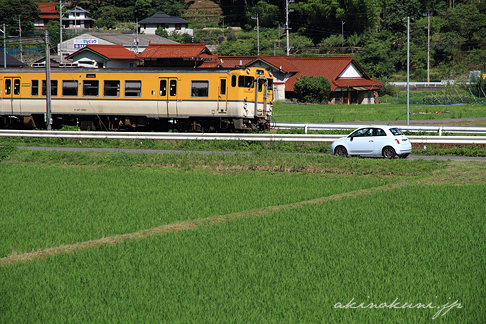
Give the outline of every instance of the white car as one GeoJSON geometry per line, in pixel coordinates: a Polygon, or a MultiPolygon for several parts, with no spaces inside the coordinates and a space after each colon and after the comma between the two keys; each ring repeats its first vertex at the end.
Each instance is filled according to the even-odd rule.
{"type": "Polygon", "coordinates": [[[366,126],[357,129],[345,137],[335,140],[331,146],[331,154],[345,157],[353,155],[382,156],[386,158],[391,159],[396,157],[405,158],[411,153],[412,147],[408,138],[395,126],[366,126]]]}

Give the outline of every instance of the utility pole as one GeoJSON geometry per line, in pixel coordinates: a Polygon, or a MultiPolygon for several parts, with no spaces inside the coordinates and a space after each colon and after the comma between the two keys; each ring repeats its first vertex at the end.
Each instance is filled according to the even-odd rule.
{"type": "Polygon", "coordinates": [[[343,46],[344,40],[343,27],[345,23],[346,22],[342,21],[342,48],[343,46]]]}
{"type": "Polygon", "coordinates": [[[410,17],[407,17],[407,125],[409,125],[409,81],[410,63],[410,17]]]}
{"type": "Polygon", "coordinates": [[[21,21],[20,14],[18,20],[16,19],[14,19],[14,21],[18,21],[19,23],[19,34],[20,50],[20,61],[23,62],[22,45],[22,35],[21,31],[22,33],[21,26],[21,21]]]}
{"type": "Polygon", "coordinates": [[[250,17],[253,19],[257,21],[257,50],[258,56],[260,55],[259,46],[259,22],[258,13],[256,17],[250,17]]]}
{"type": "Polygon", "coordinates": [[[289,12],[293,12],[293,9],[288,10],[290,9],[288,7],[289,3],[293,3],[295,1],[293,0],[286,0],[286,38],[287,44],[286,51],[286,55],[289,56],[290,45],[289,44],[289,30],[292,28],[289,28],[289,18],[288,16],[289,12]]]}
{"type": "Polygon", "coordinates": [[[45,32],[45,40],[46,48],[45,50],[46,54],[45,58],[46,62],[46,118],[47,130],[51,132],[51,125],[52,121],[51,112],[51,87],[50,58],[49,37],[47,29],[45,32]]]}
{"type": "Polygon", "coordinates": [[[4,40],[3,53],[4,67],[6,70],[7,65],[6,58],[6,36],[7,38],[6,31],[6,26],[7,25],[3,24],[3,30],[0,31],[4,34],[4,40]]]}
{"type": "Polygon", "coordinates": [[[427,83],[431,82],[430,81],[429,74],[429,70],[430,64],[429,66],[430,50],[430,14],[429,9],[427,13],[428,21],[428,29],[427,27],[428,32],[428,36],[427,41],[428,39],[427,56],[427,83]]]}

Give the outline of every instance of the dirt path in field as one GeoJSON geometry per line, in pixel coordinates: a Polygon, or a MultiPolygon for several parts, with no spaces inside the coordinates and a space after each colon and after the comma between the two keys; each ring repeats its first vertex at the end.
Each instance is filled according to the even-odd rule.
{"type": "Polygon", "coordinates": [[[452,161],[448,168],[436,171],[430,176],[424,179],[399,182],[394,184],[349,192],[278,206],[272,206],[230,214],[210,217],[165,225],[133,233],[112,236],[99,239],[54,247],[39,250],[35,252],[18,254],[5,257],[0,259],[0,266],[11,265],[60,254],[72,253],[86,249],[111,244],[122,243],[126,241],[135,240],[150,236],[193,229],[202,226],[214,225],[231,221],[247,217],[256,217],[271,213],[285,210],[296,209],[306,205],[314,205],[339,200],[344,198],[368,195],[411,185],[438,185],[442,184],[455,185],[480,184],[486,184],[486,168],[483,162],[475,162],[463,163],[452,161]]]}
{"type": "Polygon", "coordinates": [[[190,230],[202,226],[214,225],[248,217],[257,217],[266,214],[286,210],[299,208],[306,205],[313,205],[341,199],[348,197],[363,196],[410,185],[407,182],[390,185],[371,188],[318,198],[284,205],[272,206],[246,211],[224,215],[220,215],[201,219],[192,220],[160,226],[155,228],[144,230],[138,232],[112,236],[99,239],[43,249],[34,252],[18,254],[5,257],[0,259],[0,266],[5,265],[11,265],[60,254],[73,253],[81,250],[111,244],[122,243],[126,241],[135,240],[154,235],[176,232],[186,230],[190,230]]]}

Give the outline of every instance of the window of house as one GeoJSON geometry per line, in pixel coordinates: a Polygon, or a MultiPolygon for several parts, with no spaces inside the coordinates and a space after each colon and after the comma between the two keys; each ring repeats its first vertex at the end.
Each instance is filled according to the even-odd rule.
{"type": "Polygon", "coordinates": [[[105,80],[104,83],[103,92],[103,96],[108,97],[119,97],[120,95],[120,81],[118,80],[105,80]]]}
{"type": "Polygon", "coordinates": [[[191,97],[208,97],[209,91],[209,81],[191,81],[191,97]]]}
{"type": "Polygon", "coordinates": [[[63,80],[62,83],[62,96],[77,96],[78,94],[78,84],[77,80],[63,80]]]}
{"type": "Polygon", "coordinates": [[[141,95],[141,81],[139,80],[126,80],[125,83],[125,97],[140,97],[141,95]]]}

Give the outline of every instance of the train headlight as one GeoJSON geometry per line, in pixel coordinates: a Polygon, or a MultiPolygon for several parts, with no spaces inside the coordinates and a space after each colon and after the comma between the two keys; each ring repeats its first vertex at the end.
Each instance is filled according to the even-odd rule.
{"type": "Polygon", "coordinates": [[[250,74],[250,69],[248,69],[246,70],[247,74],[250,74]]]}

